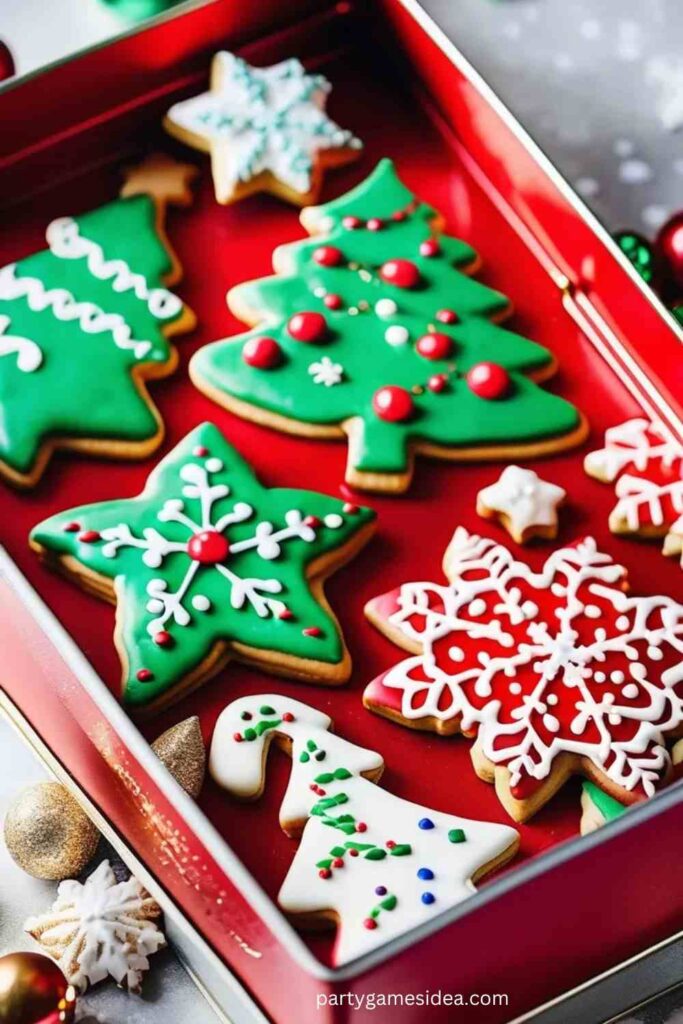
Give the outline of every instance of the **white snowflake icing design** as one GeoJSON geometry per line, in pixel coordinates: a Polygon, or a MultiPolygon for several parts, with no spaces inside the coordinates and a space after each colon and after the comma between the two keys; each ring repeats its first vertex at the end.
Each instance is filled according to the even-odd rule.
{"type": "Polygon", "coordinates": [[[47,954],[57,961],[68,982],[83,990],[109,976],[134,991],[139,988],[143,974],[149,967],[148,957],[166,945],[165,937],[154,921],[161,915],[160,908],[134,877],[118,883],[108,861],[103,861],[84,883],[68,879],[59,885],[57,898],[51,910],[26,922],[25,929],[36,939],[47,954]]]}
{"type": "Polygon", "coordinates": [[[667,597],[632,597],[623,592],[625,570],[597,549],[591,538],[552,553],[538,574],[514,559],[505,547],[457,528],[444,562],[451,585],[413,583],[402,586],[389,623],[401,631],[411,646],[421,645],[423,653],[403,661],[381,678],[381,686],[401,690],[401,713],[407,720],[430,716],[441,721],[460,716],[463,731],[476,732],[478,745],[491,762],[508,766],[512,788],[525,779],[545,780],[557,755],[564,752],[585,757],[620,787],[650,795],[670,764],[663,734],[683,724],[683,701],[679,685],[683,679],[683,607],[667,597]]]}
{"type": "MultiPolygon", "coordinates": [[[[181,541],[171,540],[155,528],[144,528],[141,537],[136,537],[125,522],[102,530],[102,555],[114,559],[121,548],[138,548],[145,565],[157,569],[170,554],[185,554],[188,563],[182,581],[176,590],[170,592],[166,579],[154,578],[147,584],[147,611],[155,617],[146,626],[152,638],[166,630],[171,621],[181,627],[188,626],[192,616],[187,604],[187,595],[197,574],[207,571],[217,571],[225,579],[232,608],[239,609],[248,604],[260,618],[283,613],[286,605],[272,596],[282,592],[282,583],[276,578],[241,577],[223,562],[230,556],[252,550],[266,562],[277,558],[286,542],[296,538],[309,543],[317,538],[315,525],[297,509],[285,513],[285,525],[279,528],[267,520],[256,523],[252,536],[229,544],[224,533],[233,524],[245,522],[254,514],[254,508],[246,502],[236,501],[230,511],[215,518],[215,504],[230,496],[230,487],[223,483],[212,483],[212,477],[223,469],[222,460],[209,456],[202,465],[187,462],[180,469],[183,497],[199,500],[200,516],[193,519],[181,498],[167,499],[156,516],[160,523],[177,523],[187,528],[189,539],[181,541]]],[[[199,592],[189,602],[193,610],[206,613],[212,607],[209,598],[199,592]]],[[[325,526],[334,530],[343,524],[342,516],[330,513],[324,520],[325,526]]]]}
{"type": "Polygon", "coordinates": [[[230,53],[222,51],[215,55],[210,91],[174,105],[168,113],[168,122],[205,140],[217,156],[216,163],[222,191],[231,192],[238,183],[248,182],[261,172],[270,172],[279,180],[298,192],[309,192],[312,186],[315,155],[319,150],[344,147],[361,148],[360,141],[329,118],[324,108],[330,88],[329,82],[321,75],[308,75],[299,60],[291,59],[266,68],[256,68],[230,53]]]}
{"type": "Polygon", "coordinates": [[[606,482],[615,482],[615,494],[618,500],[610,515],[609,523],[611,531],[621,533],[636,533],[643,530],[662,534],[683,511],[683,447],[670,437],[662,425],[642,418],[636,418],[607,430],[605,436],[605,446],[587,455],[583,466],[589,475],[606,482]]]}
{"type": "Polygon", "coordinates": [[[344,375],[344,370],[341,364],[333,361],[327,356],[322,356],[320,360],[316,361],[309,365],[308,372],[311,376],[315,384],[321,384],[327,387],[330,387],[341,383],[344,375]]]}

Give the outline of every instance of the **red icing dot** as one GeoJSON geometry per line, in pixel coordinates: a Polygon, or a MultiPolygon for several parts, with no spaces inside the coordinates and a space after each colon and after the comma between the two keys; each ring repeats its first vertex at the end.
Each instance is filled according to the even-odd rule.
{"type": "Polygon", "coordinates": [[[459,318],[456,312],[450,309],[442,309],[436,312],[436,318],[439,322],[447,324],[454,324],[459,322],[459,318]]]}
{"type": "Polygon", "coordinates": [[[155,644],[161,647],[165,647],[170,646],[173,642],[171,634],[164,630],[163,630],[156,633],[153,638],[155,644]]]}
{"type": "Polygon", "coordinates": [[[359,854],[359,850],[353,848],[349,850],[349,855],[352,857],[357,857],[359,854]]]}
{"type": "Polygon", "coordinates": [[[340,309],[342,305],[342,301],[341,297],[337,294],[333,293],[328,293],[324,298],[324,304],[328,309],[332,310],[336,310],[340,309]]]}
{"type": "Polygon", "coordinates": [[[303,521],[305,525],[315,528],[319,527],[323,524],[320,518],[314,515],[307,515],[303,521]]]}
{"type": "Polygon", "coordinates": [[[343,507],[343,510],[346,514],[353,515],[357,514],[360,510],[358,506],[354,504],[346,502],[343,507]]]}
{"type": "Polygon", "coordinates": [[[358,822],[356,826],[356,831],[362,833],[364,833],[367,829],[367,824],[364,822],[358,822]]]}
{"type": "Polygon", "coordinates": [[[387,840],[385,846],[386,844],[387,849],[391,849],[395,848],[396,844],[396,842],[392,840],[387,840]]]}
{"type": "Polygon", "coordinates": [[[363,922],[364,927],[369,930],[373,930],[377,928],[377,923],[375,919],[368,917],[363,922]]]}
{"type": "Polygon", "coordinates": [[[197,457],[204,457],[208,455],[209,451],[207,447],[202,445],[197,445],[193,450],[193,455],[197,457]]]}
{"type": "Polygon", "coordinates": [[[288,608],[285,607],[280,610],[277,615],[278,619],[283,620],[290,620],[294,617],[292,611],[288,608]]]}
{"type": "Polygon", "coordinates": [[[407,212],[404,210],[395,210],[391,216],[392,220],[397,222],[401,222],[405,220],[407,216],[407,212]]]}
{"type": "Polygon", "coordinates": [[[81,528],[79,523],[75,521],[72,521],[66,524],[65,524],[63,528],[64,532],[78,532],[81,528]]]}
{"type": "Polygon", "coordinates": [[[449,357],[453,350],[453,341],[448,335],[438,332],[434,332],[423,335],[417,342],[416,347],[419,354],[428,359],[432,360],[445,359],[449,357]]]}
{"type": "Polygon", "coordinates": [[[141,668],[136,674],[137,680],[141,682],[146,682],[150,681],[154,678],[153,674],[149,669],[145,668],[141,668]]]}
{"type": "Polygon", "coordinates": [[[307,627],[302,630],[302,635],[308,637],[312,637],[316,638],[322,636],[322,630],[316,626],[311,627],[307,627]]]}
{"type": "Polygon", "coordinates": [[[408,289],[413,288],[420,282],[420,273],[418,268],[415,264],[408,260],[402,259],[393,259],[384,263],[380,269],[380,276],[387,283],[395,285],[398,287],[408,289]]]}
{"type": "Polygon", "coordinates": [[[498,364],[490,362],[483,362],[473,366],[466,374],[466,380],[469,387],[479,397],[489,400],[499,399],[504,396],[510,386],[510,379],[506,370],[498,364]]]}
{"type": "Polygon", "coordinates": [[[243,739],[242,735],[238,732],[237,732],[233,734],[233,738],[235,742],[241,742],[244,740],[243,739]]]}
{"type": "Polygon", "coordinates": [[[344,260],[344,256],[341,250],[334,246],[320,246],[314,250],[313,255],[314,261],[322,266],[329,267],[339,266],[344,260]]]}
{"type": "Polygon", "coordinates": [[[271,369],[278,365],[282,358],[282,351],[277,341],[270,337],[263,336],[252,338],[246,341],[242,350],[242,358],[247,365],[261,369],[271,369]]]}
{"type": "Polygon", "coordinates": [[[229,553],[230,547],[226,538],[216,530],[207,529],[195,534],[190,540],[187,547],[188,554],[194,560],[202,564],[216,564],[225,560],[229,553]]]}
{"type": "Polygon", "coordinates": [[[359,217],[353,216],[345,216],[342,220],[342,225],[345,229],[350,230],[356,230],[362,226],[362,222],[359,217]]]}
{"type": "Polygon", "coordinates": [[[431,392],[440,393],[447,387],[448,379],[446,375],[442,374],[436,374],[429,378],[427,383],[427,387],[431,392]]]}
{"type": "Polygon", "coordinates": [[[414,412],[414,404],[410,393],[402,387],[389,385],[379,389],[375,392],[372,403],[374,411],[380,419],[390,422],[402,422],[408,420],[414,412]]]}
{"type": "Polygon", "coordinates": [[[319,877],[323,879],[329,879],[331,876],[331,871],[326,868],[322,868],[319,872],[319,877]]]}
{"type": "Polygon", "coordinates": [[[81,532],[78,536],[78,540],[84,543],[90,544],[95,542],[101,539],[100,533],[95,530],[88,530],[81,532]]]}
{"type": "Polygon", "coordinates": [[[282,720],[286,722],[291,722],[295,720],[295,716],[290,712],[286,712],[282,714],[282,720]]]}
{"type": "Polygon", "coordinates": [[[344,866],[344,862],[342,858],[335,858],[332,863],[334,868],[341,868],[344,866]]]}
{"type": "Polygon", "coordinates": [[[422,242],[419,247],[419,252],[421,256],[430,258],[438,255],[441,251],[441,247],[436,239],[431,238],[422,242]]]}
{"type": "Polygon", "coordinates": [[[290,335],[296,340],[308,343],[316,343],[323,339],[327,331],[327,324],[324,316],[317,312],[306,311],[295,314],[289,321],[287,328],[290,335]]]}
{"type": "Polygon", "coordinates": [[[367,229],[373,231],[377,231],[382,230],[383,226],[383,221],[379,218],[373,217],[368,219],[366,225],[367,229]]]}

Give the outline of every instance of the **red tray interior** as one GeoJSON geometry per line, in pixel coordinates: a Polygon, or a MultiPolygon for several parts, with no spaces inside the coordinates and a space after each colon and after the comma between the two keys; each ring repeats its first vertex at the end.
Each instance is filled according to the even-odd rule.
{"type": "MultiPolygon", "coordinates": [[[[570,492],[558,544],[588,533],[629,569],[634,592],[681,593],[678,563],[661,557],[658,545],[618,539],[609,533],[606,520],[613,501],[611,488],[587,478],[581,460],[590,445],[600,445],[603,429],[639,412],[636,404],[562,308],[560,292],[464,165],[456,139],[445,136],[421,103],[374,53],[371,60],[359,49],[323,66],[335,85],[330,112],[365,139],[366,149],[359,163],[327,176],[323,200],[332,198],[360,181],[383,155],[392,156],[407,184],[446,215],[449,232],[470,242],[483,257],[482,280],[510,296],[516,309],[510,327],[554,350],[562,369],[548,386],[577,404],[589,417],[593,434],[583,449],[533,463],[535,469],[570,492]]],[[[220,710],[237,695],[270,691],[286,693],[330,712],[338,731],[352,741],[381,751],[387,766],[381,785],[404,797],[448,812],[500,822],[508,821],[491,786],[475,778],[467,739],[439,738],[397,727],[364,711],[360,700],[364,685],[402,655],[366,622],[362,608],[369,597],[412,578],[439,578],[442,554],[456,524],[507,541],[506,533],[476,517],[475,496],[480,487],[497,478],[501,463],[455,464],[419,459],[412,489],[403,498],[364,498],[379,514],[379,532],[355,564],[332,577],[327,588],[354,659],[354,674],[347,687],[331,689],[286,682],[232,663],[201,690],[141,726],[149,739],[188,715],[199,715],[207,742],[220,710]]],[[[304,236],[295,209],[262,195],[225,209],[216,205],[206,161],[192,209],[169,212],[168,234],[186,272],[178,291],[197,314],[200,325],[192,335],[178,339],[181,366],[171,379],[151,385],[168,429],[162,455],[200,421],[211,418],[270,485],[310,487],[348,496],[343,480],[346,451],[343,443],[305,442],[247,423],[220,409],[194,389],[187,376],[187,360],[200,345],[243,329],[227,310],[224,293],[237,282],[271,273],[272,247],[304,236]]],[[[72,635],[113,692],[118,692],[119,665],[112,641],[114,611],[43,568],[25,544],[29,528],[45,516],[72,505],[139,493],[158,455],[142,463],[122,463],[65,455],[55,457],[40,485],[31,494],[3,490],[3,540],[13,558],[72,635]]],[[[274,753],[269,769],[269,787],[257,805],[239,805],[208,780],[199,801],[204,811],[270,895],[274,898],[293,857],[294,844],[279,831],[277,811],[289,771],[286,757],[274,753]]],[[[0,266],[43,247],[45,225],[55,216],[79,213],[114,197],[118,186],[118,167],[107,167],[64,183],[13,210],[0,237],[0,266]]],[[[509,869],[578,833],[580,782],[574,779],[528,824],[521,827],[521,852],[509,869]]],[[[538,567],[552,548],[547,542],[516,552],[538,567]]],[[[310,944],[325,961],[329,958],[330,938],[316,935],[310,944]]],[[[173,152],[173,144],[159,134],[158,145],[173,152]]],[[[139,139],[149,140],[149,125],[139,139]]]]}

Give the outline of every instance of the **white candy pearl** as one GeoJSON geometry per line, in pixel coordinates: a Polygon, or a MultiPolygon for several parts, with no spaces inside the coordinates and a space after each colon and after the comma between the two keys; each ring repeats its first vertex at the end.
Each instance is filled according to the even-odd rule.
{"type": "Polygon", "coordinates": [[[384,336],[387,343],[393,346],[401,346],[407,343],[409,339],[409,333],[407,328],[399,325],[391,325],[386,331],[384,336]]]}
{"type": "Polygon", "coordinates": [[[376,303],[374,308],[376,315],[382,318],[387,318],[396,314],[398,310],[397,302],[389,298],[383,298],[376,303]]]}

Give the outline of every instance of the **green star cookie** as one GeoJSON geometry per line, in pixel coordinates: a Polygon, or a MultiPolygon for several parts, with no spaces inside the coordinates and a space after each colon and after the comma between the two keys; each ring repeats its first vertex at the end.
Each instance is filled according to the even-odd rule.
{"type": "Polygon", "coordinates": [[[31,545],[50,563],[60,566],[90,590],[95,586],[117,604],[116,642],[123,664],[123,702],[137,708],[166,704],[215,674],[231,657],[281,674],[331,684],[344,682],[350,673],[350,659],[335,618],[324,598],[321,581],[362,547],[374,528],[374,512],[315,492],[264,488],[216,427],[207,422],[190,433],[153,471],[141,496],[78,507],[49,518],[32,530],[31,545]]]}

